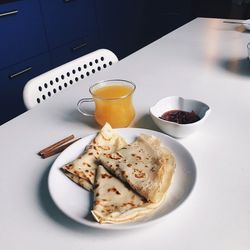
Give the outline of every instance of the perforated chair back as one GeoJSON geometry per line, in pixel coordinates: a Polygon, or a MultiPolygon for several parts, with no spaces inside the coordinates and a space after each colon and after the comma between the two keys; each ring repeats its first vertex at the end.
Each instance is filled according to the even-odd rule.
{"type": "Polygon", "coordinates": [[[114,63],[118,61],[117,57],[114,53],[109,50],[105,49],[100,49],[76,59],[60,66],[36,77],[28,81],[25,86],[23,92],[23,98],[25,106],[29,109],[33,108],[36,105],[50,98],[59,92],[79,81],[79,80],[89,76],[110,66],[114,63]]]}

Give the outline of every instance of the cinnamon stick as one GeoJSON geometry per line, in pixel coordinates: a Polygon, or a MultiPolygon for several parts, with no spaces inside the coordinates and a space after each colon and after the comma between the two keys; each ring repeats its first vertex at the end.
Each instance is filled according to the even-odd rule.
{"type": "Polygon", "coordinates": [[[43,159],[46,158],[50,157],[51,156],[61,152],[69,146],[80,139],[82,138],[78,138],[74,140],[65,144],[61,145],[60,146],[56,148],[52,148],[51,150],[48,150],[40,154],[43,159]]]}
{"type": "Polygon", "coordinates": [[[62,145],[67,142],[73,139],[74,137],[74,135],[71,135],[67,137],[47,147],[38,152],[38,155],[42,156],[43,155],[49,152],[50,151],[51,151],[62,145]]]}

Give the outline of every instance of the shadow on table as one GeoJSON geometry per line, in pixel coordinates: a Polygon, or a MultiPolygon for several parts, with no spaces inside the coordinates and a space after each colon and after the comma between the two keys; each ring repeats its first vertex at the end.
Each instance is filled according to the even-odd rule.
{"type": "Polygon", "coordinates": [[[65,122],[74,123],[84,124],[92,128],[100,129],[97,123],[95,121],[94,117],[88,117],[81,114],[77,110],[73,109],[63,114],[62,118],[65,122]]]}
{"type": "Polygon", "coordinates": [[[234,30],[241,33],[250,33],[250,31],[246,29],[243,25],[240,25],[236,27],[235,28],[234,30]]]}
{"type": "MultiPolygon", "coordinates": [[[[68,113],[63,117],[64,121],[69,122],[75,123],[75,122],[79,123],[84,124],[92,128],[94,128],[98,130],[100,129],[100,127],[96,122],[94,118],[95,117],[86,117],[82,115],[76,110],[73,110],[69,113],[68,113]]],[[[149,114],[146,114],[143,116],[133,124],[133,127],[139,128],[143,128],[148,129],[155,130],[160,132],[160,130],[155,124],[149,114]]]]}
{"type": "Polygon", "coordinates": [[[148,129],[153,130],[159,131],[160,133],[160,130],[155,124],[149,114],[146,114],[143,116],[137,121],[133,124],[133,127],[140,128],[148,129]]]}
{"type": "Polygon", "coordinates": [[[234,74],[240,75],[243,76],[250,77],[250,62],[248,58],[232,58],[234,59],[225,60],[221,60],[219,63],[222,68],[234,74]]]}
{"type": "Polygon", "coordinates": [[[242,33],[250,33],[250,31],[246,29],[243,25],[227,25],[223,26],[219,26],[221,27],[214,26],[215,29],[222,31],[230,31],[228,32],[234,31],[242,33]]]}

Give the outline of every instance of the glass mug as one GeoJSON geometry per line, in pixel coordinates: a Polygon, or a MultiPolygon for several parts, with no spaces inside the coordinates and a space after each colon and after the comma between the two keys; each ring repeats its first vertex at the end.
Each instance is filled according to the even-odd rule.
{"type": "Polygon", "coordinates": [[[107,122],[114,128],[123,127],[127,127],[135,117],[135,112],[132,100],[133,94],[136,88],[136,85],[130,81],[118,79],[113,79],[99,82],[93,85],[88,89],[93,98],[84,98],[79,101],[77,105],[77,108],[79,112],[86,116],[94,116],[97,123],[102,126],[107,122]],[[95,102],[95,112],[91,114],[83,110],[83,104],[87,102],[95,102]]]}

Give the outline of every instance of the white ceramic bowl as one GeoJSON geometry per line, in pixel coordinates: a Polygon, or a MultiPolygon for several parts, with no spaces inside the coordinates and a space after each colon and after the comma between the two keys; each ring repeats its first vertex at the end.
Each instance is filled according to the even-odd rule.
{"type": "Polygon", "coordinates": [[[195,100],[189,99],[185,99],[181,97],[175,96],[172,96],[161,99],[155,105],[150,108],[150,113],[152,118],[155,123],[163,132],[176,138],[180,138],[185,137],[196,131],[204,122],[207,118],[211,110],[208,105],[202,102],[195,100]],[[167,121],[160,118],[159,117],[166,112],[171,110],[180,110],[189,112],[194,111],[200,118],[200,120],[196,122],[187,124],[180,124],[173,122],[167,121]]]}
{"type": "Polygon", "coordinates": [[[250,30],[250,19],[246,20],[245,20],[243,24],[243,26],[246,28],[244,29],[250,30]]]}

